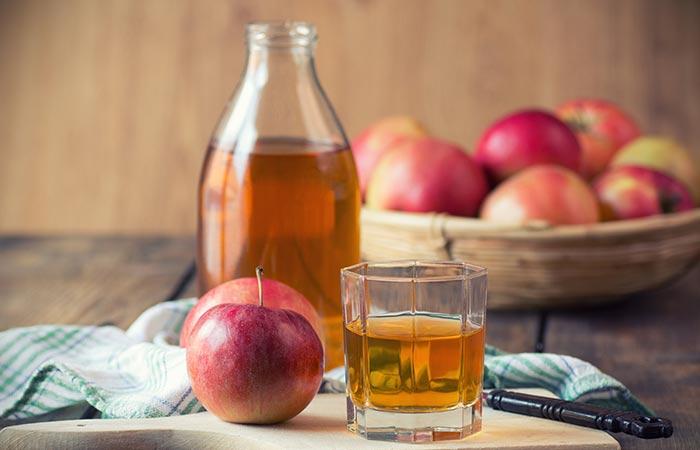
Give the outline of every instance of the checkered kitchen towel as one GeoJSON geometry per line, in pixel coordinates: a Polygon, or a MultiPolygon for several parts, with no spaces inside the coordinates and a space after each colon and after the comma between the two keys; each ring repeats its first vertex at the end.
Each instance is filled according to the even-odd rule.
{"type": "MultiPolygon", "coordinates": [[[[190,388],[185,365],[185,350],[175,345],[181,324],[196,299],[187,299],[155,305],[143,313],[126,332],[113,326],[62,326],[50,325],[13,329],[0,333],[0,419],[17,419],[38,415],[85,400],[102,412],[102,417],[119,418],[137,418],[187,414],[203,410],[190,388]]],[[[585,362],[573,357],[550,354],[507,354],[488,347],[486,361],[485,388],[543,387],[565,399],[585,401],[613,408],[632,409],[645,413],[652,413],[618,381],[585,362]]],[[[342,367],[327,373],[321,388],[322,392],[344,392],[342,367]]]]}

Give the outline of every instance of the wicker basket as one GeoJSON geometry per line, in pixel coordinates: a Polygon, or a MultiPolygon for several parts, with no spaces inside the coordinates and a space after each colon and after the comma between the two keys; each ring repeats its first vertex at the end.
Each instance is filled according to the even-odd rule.
{"type": "Polygon", "coordinates": [[[657,287],[685,273],[700,257],[700,210],[641,219],[582,226],[565,226],[551,227],[543,223],[532,223],[525,226],[506,226],[475,219],[457,217],[440,214],[418,214],[366,209],[362,210],[362,255],[368,260],[405,259],[449,259],[462,260],[487,267],[489,271],[489,307],[501,309],[520,309],[583,306],[606,302],[623,296],[657,287]]]}

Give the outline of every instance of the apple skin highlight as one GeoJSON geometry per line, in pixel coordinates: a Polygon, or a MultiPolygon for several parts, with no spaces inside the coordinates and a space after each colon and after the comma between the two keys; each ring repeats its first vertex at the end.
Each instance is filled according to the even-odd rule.
{"type": "MultiPolygon", "coordinates": [[[[180,332],[180,346],[187,347],[190,335],[197,322],[206,311],[215,306],[228,303],[239,304],[258,304],[259,295],[258,290],[258,280],[254,277],[246,277],[229,281],[213,288],[204,294],[187,315],[180,332]]],[[[261,281],[265,299],[265,306],[275,309],[286,309],[295,311],[306,318],[318,334],[322,337],[322,327],[320,317],[310,302],[299,292],[287,285],[272,279],[266,278],[261,281]]]]}

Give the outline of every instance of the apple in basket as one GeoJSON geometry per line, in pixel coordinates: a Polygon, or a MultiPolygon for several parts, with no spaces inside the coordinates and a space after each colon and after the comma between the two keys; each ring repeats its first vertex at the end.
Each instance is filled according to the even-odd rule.
{"type": "Polygon", "coordinates": [[[595,182],[594,187],[601,203],[603,218],[609,220],[638,218],[653,215],[683,211],[692,209],[693,203],[691,195],[684,185],[661,172],[644,167],[634,166],[623,166],[610,169],[599,177],[595,182]]]}
{"type": "Polygon", "coordinates": [[[550,113],[539,110],[523,110],[511,114],[495,122],[483,133],[478,142],[474,156],[486,171],[492,182],[498,183],[528,167],[540,164],[556,164],[578,172],[581,164],[581,148],[575,135],[567,125],[550,113]]]}
{"type": "Polygon", "coordinates": [[[358,173],[361,194],[364,199],[370,177],[376,165],[385,153],[404,141],[427,136],[427,132],[424,126],[414,118],[406,116],[391,116],[378,121],[361,132],[352,142],[351,147],[358,173]]]}
{"type": "MultiPolygon", "coordinates": [[[[220,304],[206,311],[192,329],[186,351],[187,370],[194,393],[207,410],[221,419],[229,422],[255,424],[268,424],[281,422],[296,416],[310,403],[319,388],[323,372],[323,349],[320,339],[309,322],[302,315],[290,310],[268,308],[265,304],[267,294],[261,281],[258,304],[220,304]]],[[[258,278],[263,273],[259,269],[258,278]]]]}
{"type": "MultiPolygon", "coordinates": [[[[192,330],[203,314],[215,306],[228,303],[243,304],[257,304],[259,300],[258,286],[256,277],[246,277],[229,281],[211,289],[203,295],[187,315],[180,332],[180,343],[181,347],[187,347],[192,330]]],[[[320,317],[312,305],[302,294],[286,284],[265,277],[262,281],[262,287],[266,294],[265,307],[275,309],[287,309],[297,312],[307,319],[319,336],[323,337],[320,317]]]]}
{"type": "Polygon", "coordinates": [[[559,106],[556,111],[557,116],[561,119],[575,132],[582,150],[582,157],[581,174],[587,179],[591,179],[603,171],[620,148],[640,135],[640,130],[633,119],[616,105],[605,100],[589,99],[578,99],[569,101],[559,106]]]}
{"type": "Polygon", "coordinates": [[[496,222],[514,224],[525,224],[532,221],[543,221],[553,225],[580,224],[591,224],[599,221],[599,208],[595,193],[582,178],[572,171],[556,165],[538,165],[524,170],[499,185],[485,200],[481,212],[481,218],[496,222]]]}
{"type": "Polygon", "coordinates": [[[673,139],[659,136],[643,136],[629,143],[618,152],[611,163],[611,167],[632,166],[644,166],[662,172],[682,183],[690,191],[693,196],[695,204],[700,204],[700,172],[697,164],[691,156],[690,152],[673,139]]]}
{"type": "Polygon", "coordinates": [[[463,149],[451,143],[434,138],[422,138],[405,142],[385,154],[376,166],[369,183],[367,194],[367,206],[376,209],[387,209],[412,212],[439,212],[462,216],[475,216],[488,188],[487,182],[482,170],[463,149]]]}

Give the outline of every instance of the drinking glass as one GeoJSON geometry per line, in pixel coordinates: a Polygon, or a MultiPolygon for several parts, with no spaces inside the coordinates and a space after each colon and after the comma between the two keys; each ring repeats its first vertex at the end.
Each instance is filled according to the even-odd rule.
{"type": "Polygon", "coordinates": [[[461,262],[390,261],[361,263],[341,270],[341,284],[343,308],[348,430],[370,439],[415,442],[424,442],[460,439],[481,430],[481,398],[484,361],[485,331],[484,325],[487,290],[487,272],[484,268],[461,262]]]}

